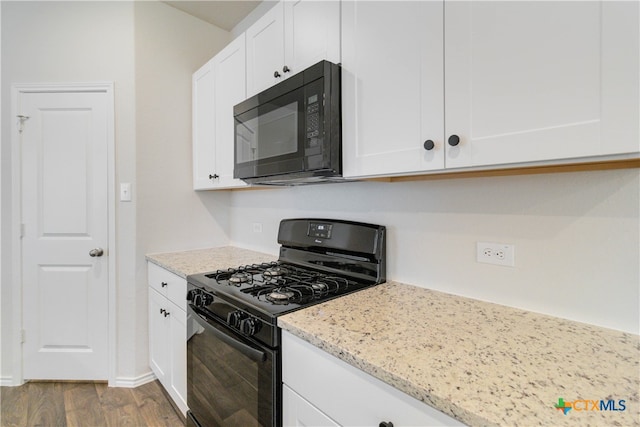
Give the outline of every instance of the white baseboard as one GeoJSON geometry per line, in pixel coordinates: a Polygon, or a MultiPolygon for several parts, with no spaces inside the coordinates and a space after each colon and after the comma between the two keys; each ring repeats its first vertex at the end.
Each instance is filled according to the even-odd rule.
{"type": "Polygon", "coordinates": [[[13,377],[9,376],[4,376],[6,377],[0,377],[0,386],[17,386],[14,383],[13,377]]]}
{"type": "Polygon", "coordinates": [[[113,387],[134,388],[145,384],[155,380],[157,378],[153,372],[151,371],[137,377],[117,377],[113,383],[109,383],[109,387],[113,387]]]}

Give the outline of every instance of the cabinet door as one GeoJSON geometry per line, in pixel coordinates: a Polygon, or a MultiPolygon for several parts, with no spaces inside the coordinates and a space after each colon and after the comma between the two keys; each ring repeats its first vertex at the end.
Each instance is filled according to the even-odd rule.
{"type": "Polygon", "coordinates": [[[218,177],[214,180],[216,188],[226,188],[247,186],[243,181],[233,178],[234,160],[234,130],[233,107],[246,99],[246,81],[245,36],[243,33],[214,57],[215,91],[215,150],[216,166],[215,170],[218,177]]]}
{"type": "MultiPolygon", "coordinates": [[[[397,426],[462,426],[462,423],[368,374],[325,352],[286,331],[282,331],[282,380],[284,384],[336,423],[347,426],[376,426],[383,422],[391,422],[397,426]]],[[[289,412],[293,409],[285,407],[285,411],[289,412]]],[[[303,411],[304,415],[310,411],[303,411]]]]}
{"type": "Polygon", "coordinates": [[[287,427],[324,426],[337,427],[340,426],[311,404],[285,385],[283,385],[283,426],[287,427]]]}
{"type": "Polygon", "coordinates": [[[193,74],[192,80],[192,142],[193,164],[193,184],[195,190],[210,189],[214,187],[214,181],[209,177],[215,175],[215,106],[214,87],[215,79],[214,74],[213,61],[210,61],[193,74]]]}
{"type": "Polygon", "coordinates": [[[461,142],[455,147],[447,146],[446,167],[461,167],[536,161],[638,151],[638,2],[523,2],[445,2],[445,37],[446,135],[458,134],[461,142]]]}
{"type": "Polygon", "coordinates": [[[174,401],[183,413],[186,414],[187,408],[187,374],[186,343],[187,339],[186,312],[180,309],[174,303],[169,303],[167,309],[169,313],[168,317],[169,321],[169,338],[171,373],[171,377],[169,383],[169,392],[174,401]]]}
{"type": "Polygon", "coordinates": [[[343,164],[344,176],[351,177],[413,173],[444,167],[443,66],[443,2],[367,2],[349,1],[342,4],[343,164]],[[435,147],[426,151],[423,144],[428,140],[433,141],[435,147]]]}
{"type": "Polygon", "coordinates": [[[165,297],[161,295],[149,286],[149,341],[150,367],[162,384],[165,385],[170,374],[169,366],[168,320],[160,311],[166,309],[167,301],[165,297]]]}
{"type": "Polygon", "coordinates": [[[325,59],[334,63],[340,63],[340,2],[331,0],[324,1],[310,0],[284,1],[284,16],[285,64],[290,70],[285,76],[295,74],[320,61],[325,59]]]}
{"type": "Polygon", "coordinates": [[[246,31],[247,67],[247,98],[271,86],[282,79],[273,76],[276,71],[281,75],[283,74],[284,56],[284,45],[283,2],[279,2],[246,31]]]}

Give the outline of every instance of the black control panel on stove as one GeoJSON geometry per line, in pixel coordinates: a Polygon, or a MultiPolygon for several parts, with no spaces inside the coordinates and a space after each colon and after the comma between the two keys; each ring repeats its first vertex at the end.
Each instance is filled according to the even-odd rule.
{"type": "Polygon", "coordinates": [[[311,237],[316,237],[326,239],[331,239],[332,225],[328,223],[322,223],[310,222],[309,224],[308,231],[307,235],[311,237]]]}

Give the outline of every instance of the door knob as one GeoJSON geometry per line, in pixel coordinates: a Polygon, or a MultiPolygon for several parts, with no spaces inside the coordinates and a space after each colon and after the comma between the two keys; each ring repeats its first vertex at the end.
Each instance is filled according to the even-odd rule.
{"type": "Polygon", "coordinates": [[[92,257],[101,257],[104,253],[103,249],[101,248],[96,248],[89,251],[89,255],[92,257]]]}

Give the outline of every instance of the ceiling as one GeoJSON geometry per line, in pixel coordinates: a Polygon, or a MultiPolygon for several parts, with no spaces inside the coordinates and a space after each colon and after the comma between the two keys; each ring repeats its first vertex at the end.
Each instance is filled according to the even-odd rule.
{"type": "Polygon", "coordinates": [[[229,31],[252,11],[262,1],[235,0],[194,1],[183,0],[177,1],[164,1],[164,3],[219,27],[227,31],[229,31]]]}

